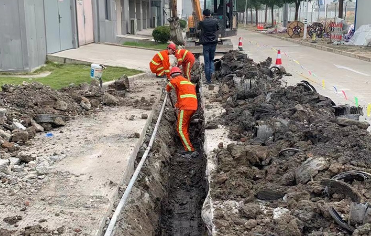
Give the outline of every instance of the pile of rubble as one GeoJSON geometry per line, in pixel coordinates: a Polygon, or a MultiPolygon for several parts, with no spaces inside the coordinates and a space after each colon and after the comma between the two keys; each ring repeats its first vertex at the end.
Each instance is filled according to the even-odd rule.
{"type": "MultiPolygon", "coordinates": [[[[44,170],[46,165],[37,162],[37,158],[35,154],[25,152],[23,146],[27,146],[31,144],[31,140],[38,132],[46,132],[58,127],[64,126],[68,120],[79,115],[86,115],[101,110],[102,106],[131,105],[136,106],[141,104],[146,106],[154,102],[143,100],[133,101],[129,104],[128,100],[125,95],[129,88],[128,77],[124,76],[108,86],[108,88],[102,91],[97,81],[93,80],[91,84],[84,83],[78,86],[72,85],[58,91],[50,88],[39,83],[24,83],[18,86],[10,85],[3,85],[0,95],[0,184],[5,183],[9,181],[9,176],[14,172],[22,171],[24,168],[37,171],[38,175],[44,175],[44,170]]],[[[46,135],[52,135],[52,133],[46,133],[46,135]]]]}
{"type": "Polygon", "coordinates": [[[358,120],[362,111],[356,107],[337,106],[328,98],[318,94],[312,86],[304,81],[296,86],[284,87],[279,79],[272,78],[269,70],[271,59],[259,63],[255,63],[239,52],[232,51],[224,56],[219,63],[217,77],[221,83],[218,96],[214,100],[222,102],[225,112],[222,117],[214,122],[226,125],[230,129],[229,137],[237,142],[224,147],[221,143],[216,151],[216,168],[212,175],[211,194],[214,204],[214,228],[218,235],[277,235],[281,236],[298,235],[371,235],[371,209],[368,205],[371,200],[371,154],[371,137],[367,130],[369,124],[358,120]]]}

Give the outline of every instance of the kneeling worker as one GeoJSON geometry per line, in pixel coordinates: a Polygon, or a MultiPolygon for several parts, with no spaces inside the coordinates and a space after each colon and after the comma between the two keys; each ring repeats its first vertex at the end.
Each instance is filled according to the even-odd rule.
{"type": "Polygon", "coordinates": [[[184,147],[187,152],[194,152],[195,150],[191,143],[189,139],[189,135],[188,130],[190,122],[192,115],[196,112],[198,105],[196,91],[196,86],[192,83],[182,76],[181,71],[178,67],[173,67],[170,72],[171,79],[169,83],[167,84],[166,89],[169,93],[173,88],[176,92],[177,98],[177,102],[174,106],[179,109],[178,117],[177,122],[177,131],[184,147]]]}
{"type": "Polygon", "coordinates": [[[185,49],[178,49],[175,54],[176,59],[177,57],[178,63],[178,68],[181,64],[182,65],[183,73],[188,80],[191,81],[191,71],[193,66],[195,62],[195,58],[193,54],[189,51],[185,49]]]}
{"type": "Polygon", "coordinates": [[[151,72],[156,74],[156,77],[162,78],[166,75],[169,80],[170,76],[169,73],[170,68],[169,55],[171,55],[175,54],[176,50],[176,45],[172,43],[168,45],[167,49],[159,52],[154,56],[152,60],[149,64],[151,71],[151,72]]]}

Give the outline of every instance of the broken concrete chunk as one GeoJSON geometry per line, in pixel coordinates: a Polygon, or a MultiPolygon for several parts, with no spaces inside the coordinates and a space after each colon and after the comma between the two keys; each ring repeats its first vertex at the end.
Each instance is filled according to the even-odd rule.
{"type": "Polygon", "coordinates": [[[20,163],[20,159],[18,158],[11,157],[10,159],[9,157],[10,164],[13,165],[19,165],[20,163]]]}
{"type": "Polygon", "coordinates": [[[351,119],[349,119],[341,117],[337,117],[336,120],[338,125],[343,126],[350,126],[354,125],[361,129],[366,129],[371,125],[368,122],[364,121],[359,121],[351,119]]]}
{"type": "Polygon", "coordinates": [[[15,132],[14,132],[11,138],[11,141],[14,142],[23,142],[23,143],[27,141],[29,139],[29,135],[27,131],[17,131],[15,132]]]}
{"type": "Polygon", "coordinates": [[[86,97],[81,97],[81,99],[80,106],[86,110],[90,110],[92,106],[89,100],[90,99],[84,98],[86,97]]]}
{"type": "Polygon", "coordinates": [[[0,117],[5,117],[7,112],[7,109],[5,108],[0,108],[0,117]]]}
{"type": "Polygon", "coordinates": [[[318,173],[320,171],[328,168],[329,164],[323,157],[318,157],[320,158],[309,158],[304,162],[302,164],[295,172],[296,182],[299,183],[305,184],[311,180],[311,178],[315,177],[318,173]]]}
{"type": "Polygon", "coordinates": [[[56,100],[58,101],[56,102],[54,108],[57,110],[66,111],[68,108],[68,104],[65,102],[60,100],[56,100]]]}
{"type": "Polygon", "coordinates": [[[35,128],[36,132],[43,132],[44,130],[44,128],[35,121],[32,119],[31,121],[31,125],[35,128]]]}
{"type": "Polygon", "coordinates": [[[24,170],[23,166],[19,165],[15,165],[11,167],[11,170],[14,172],[22,172],[24,170]]]}
{"type": "Polygon", "coordinates": [[[17,122],[13,122],[13,126],[14,124],[16,128],[22,130],[26,130],[26,127],[21,124],[22,123],[17,122]]]}
{"type": "Polygon", "coordinates": [[[58,126],[65,126],[66,123],[65,122],[61,117],[56,117],[54,120],[54,124],[58,126]]]}
{"type": "Polygon", "coordinates": [[[32,162],[30,161],[35,161],[36,159],[36,155],[31,154],[24,152],[19,152],[17,156],[18,157],[20,161],[27,163],[32,162]]]}
{"type": "Polygon", "coordinates": [[[10,161],[8,160],[0,159],[0,173],[9,174],[10,174],[11,170],[10,172],[10,165],[9,167],[10,161]]]}
{"type": "Polygon", "coordinates": [[[36,166],[36,171],[38,175],[45,175],[49,173],[50,169],[49,163],[46,161],[43,162],[36,166]]]}
{"type": "Polygon", "coordinates": [[[6,132],[6,131],[0,129],[0,135],[4,140],[9,141],[11,137],[12,136],[10,132],[6,132]]]}
{"type": "MultiPolygon", "coordinates": [[[[65,118],[59,115],[51,114],[40,114],[35,117],[36,122],[41,123],[50,123],[54,124],[58,126],[64,126],[65,124],[65,118]]],[[[45,129],[44,125],[42,125],[44,128],[45,129]]]]}
{"type": "Polygon", "coordinates": [[[103,104],[107,105],[109,106],[118,104],[119,100],[114,96],[108,93],[105,93],[103,96],[103,104]]]}
{"type": "Polygon", "coordinates": [[[129,84],[129,80],[127,76],[125,75],[123,75],[120,79],[115,81],[111,84],[108,87],[108,88],[118,90],[120,91],[127,90],[130,88],[129,84]]]}
{"type": "Polygon", "coordinates": [[[351,202],[350,207],[349,219],[348,224],[355,225],[359,224],[363,224],[363,223],[365,216],[367,210],[368,204],[364,204],[360,203],[351,202]]]}

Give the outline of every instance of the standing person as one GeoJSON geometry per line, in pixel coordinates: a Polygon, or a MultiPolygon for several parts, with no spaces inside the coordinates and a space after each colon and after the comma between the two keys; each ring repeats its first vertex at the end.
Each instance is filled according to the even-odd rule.
{"type": "Polygon", "coordinates": [[[191,71],[193,66],[195,62],[195,58],[193,54],[189,51],[185,49],[178,49],[175,54],[176,59],[177,57],[178,65],[177,64],[178,68],[181,64],[182,65],[183,73],[188,80],[191,81],[191,71]]]}
{"type": "Polygon", "coordinates": [[[205,68],[205,75],[207,83],[211,83],[211,77],[214,72],[214,59],[218,38],[217,31],[219,30],[219,26],[217,20],[210,17],[211,13],[209,9],[205,9],[203,12],[204,18],[204,20],[200,22],[198,26],[198,30],[201,30],[200,41],[200,42],[203,46],[203,52],[205,68]]]}
{"type": "Polygon", "coordinates": [[[179,135],[183,145],[186,152],[194,152],[195,150],[190,141],[189,136],[188,130],[191,118],[196,111],[198,106],[196,91],[195,85],[182,76],[180,68],[176,67],[173,67],[170,73],[171,77],[170,81],[166,87],[167,92],[170,92],[172,88],[175,90],[177,97],[177,102],[174,106],[179,110],[177,120],[177,131],[179,135]]]}
{"type": "Polygon", "coordinates": [[[152,73],[155,73],[157,78],[163,78],[166,74],[166,76],[169,80],[170,76],[170,68],[169,55],[171,55],[175,54],[176,50],[176,46],[174,43],[170,43],[167,48],[168,49],[159,52],[155,55],[149,65],[152,73]]]}

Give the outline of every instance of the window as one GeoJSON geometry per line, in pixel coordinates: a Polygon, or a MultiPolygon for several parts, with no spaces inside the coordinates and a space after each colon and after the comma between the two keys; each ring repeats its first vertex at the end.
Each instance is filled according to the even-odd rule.
{"type": "Polygon", "coordinates": [[[111,6],[110,1],[112,0],[105,0],[105,19],[107,20],[111,20],[111,9],[110,4],[111,6]]]}

